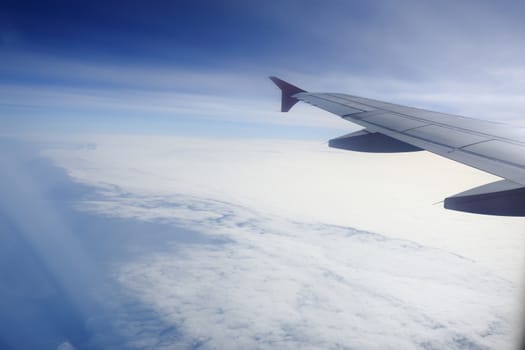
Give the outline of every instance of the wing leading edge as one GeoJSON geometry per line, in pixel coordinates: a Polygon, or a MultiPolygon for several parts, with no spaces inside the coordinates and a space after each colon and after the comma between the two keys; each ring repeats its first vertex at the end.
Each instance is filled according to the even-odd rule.
{"type": "Polygon", "coordinates": [[[275,77],[269,77],[281,90],[281,111],[288,112],[297,102],[302,101],[337,115],[364,128],[360,131],[330,140],[329,146],[347,150],[388,153],[425,150],[498,176],[505,179],[446,198],[444,202],[444,208],[474,213],[507,216],[525,216],[525,129],[515,127],[505,124],[424,110],[351,95],[336,93],[311,93],[275,77]]]}

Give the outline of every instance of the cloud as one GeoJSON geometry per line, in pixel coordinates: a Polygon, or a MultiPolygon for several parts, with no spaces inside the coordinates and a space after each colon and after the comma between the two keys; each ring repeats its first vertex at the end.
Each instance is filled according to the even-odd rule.
{"type": "Polygon", "coordinates": [[[57,348],[57,350],[74,350],[75,348],[75,347],[71,345],[68,341],[63,342],[65,343],[60,344],[57,348]]]}
{"type": "Polygon", "coordinates": [[[71,229],[69,220],[63,217],[64,204],[73,198],[77,198],[88,191],[87,187],[71,182],[63,171],[37,156],[33,148],[16,142],[0,140],[0,166],[4,172],[0,187],[2,194],[0,201],[0,237],[2,241],[0,252],[2,259],[0,266],[0,301],[2,312],[0,319],[0,342],[4,348],[9,349],[44,347],[55,348],[66,338],[73,339],[77,342],[84,342],[88,337],[88,331],[84,328],[83,319],[90,309],[95,310],[93,299],[87,295],[91,285],[96,284],[98,267],[87,252],[80,247],[79,240],[71,229]]]}
{"type": "MultiPolygon", "coordinates": [[[[114,296],[115,282],[108,278],[108,269],[112,263],[126,261],[146,251],[159,251],[166,239],[166,235],[182,244],[193,244],[197,242],[209,242],[198,235],[157,224],[148,224],[90,215],[73,210],[72,203],[83,198],[98,198],[93,188],[74,182],[64,171],[40,156],[38,147],[2,139],[0,143],[0,163],[3,173],[0,189],[2,193],[0,200],[0,294],[0,348],[5,349],[22,349],[33,348],[66,349],[75,348],[90,349],[111,348],[128,349],[118,323],[119,315],[116,311],[122,308],[121,301],[114,296]]],[[[94,149],[90,144],[76,149],[94,149]]]]}
{"type": "Polygon", "coordinates": [[[3,61],[8,79],[0,84],[0,108],[3,112],[4,133],[11,135],[38,131],[42,133],[88,130],[111,132],[147,132],[162,133],[167,131],[179,135],[231,135],[227,128],[236,128],[234,134],[255,134],[265,129],[267,135],[278,137],[284,134],[290,137],[324,138],[328,135],[356,129],[356,126],[328,113],[309,106],[297,105],[289,114],[278,113],[280,93],[266,77],[271,74],[278,74],[310,91],[338,91],[440,111],[480,118],[512,122],[522,124],[521,111],[525,109],[525,100],[522,90],[523,70],[520,66],[496,67],[492,66],[468,76],[429,75],[426,79],[414,80],[408,77],[392,77],[388,75],[373,75],[351,69],[316,73],[258,67],[247,69],[185,69],[177,67],[151,67],[136,65],[119,65],[78,60],[53,59],[48,57],[20,55],[4,55],[3,61]],[[279,125],[288,127],[280,130],[279,125]]]}
{"type": "MultiPolygon", "coordinates": [[[[165,240],[162,251],[150,251],[135,259],[112,264],[112,278],[120,284],[116,298],[124,301],[125,308],[116,308],[128,340],[138,347],[226,348],[389,348],[423,349],[440,348],[508,348],[515,342],[520,276],[521,266],[517,262],[522,251],[508,248],[514,237],[513,223],[510,219],[448,216],[449,212],[420,203],[396,199],[395,189],[383,181],[372,182],[373,175],[387,171],[368,167],[379,160],[347,159],[353,178],[350,182],[339,152],[333,153],[308,142],[219,140],[129,137],[96,138],[97,149],[71,149],[48,152],[78,181],[96,186],[101,197],[76,203],[79,210],[99,215],[182,227],[214,239],[193,245],[183,245],[165,240]],[[371,228],[378,222],[389,234],[380,234],[339,223],[357,222],[371,228]],[[394,197],[383,196],[384,208],[377,200],[365,201],[365,195],[382,191],[381,182],[394,197]],[[326,169],[334,188],[325,186],[319,179],[327,179],[319,169],[326,169]],[[477,245],[466,243],[469,226],[477,245]],[[330,202],[318,196],[316,188],[332,197],[330,202]],[[501,255],[489,255],[499,241],[501,255]],[[329,208],[333,216],[322,214],[322,206],[329,208]],[[484,251],[482,241],[491,246],[484,251]],[[358,186],[363,187],[361,192],[353,192],[358,186]],[[375,213],[366,218],[365,211],[375,213]],[[426,224],[413,226],[420,220],[426,224]]],[[[400,193],[410,193],[399,180],[407,176],[402,172],[397,175],[391,166],[388,177],[401,188],[400,193]]],[[[405,185],[411,188],[418,187],[415,177],[405,185]]],[[[516,221],[516,238],[521,232],[521,224],[516,221]]],[[[458,168],[454,168],[458,181],[463,181],[458,168]]]]}
{"type": "Polygon", "coordinates": [[[176,223],[208,235],[226,238],[223,244],[204,244],[193,246],[172,245],[166,252],[145,255],[140,259],[115,266],[114,276],[124,288],[124,297],[141,300],[145,305],[150,305],[164,322],[173,327],[158,329],[156,320],[145,319],[134,313],[134,309],[126,310],[127,322],[143,330],[144,341],[155,342],[157,348],[226,348],[348,348],[357,347],[370,349],[399,348],[411,349],[442,348],[461,349],[467,345],[476,349],[509,347],[513,340],[515,308],[509,300],[515,299],[516,285],[491,273],[470,259],[409,241],[389,238],[382,235],[333,225],[301,223],[259,213],[247,208],[210,199],[181,196],[165,198],[112,193],[106,200],[82,203],[82,209],[98,213],[155,222],[176,223]]]}
{"type": "MultiPolygon", "coordinates": [[[[329,208],[335,216],[311,215],[327,204],[310,184],[323,177],[311,164],[331,172],[331,183],[340,190],[348,178],[340,160],[326,160],[342,153],[322,151],[317,158],[318,145],[308,142],[268,140],[253,141],[127,137],[108,137],[54,143],[45,153],[64,167],[74,183],[59,169],[34,154],[4,141],[0,160],[9,173],[2,185],[2,239],[8,242],[1,254],[6,263],[1,275],[0,302],[6,312],[0,322],[0,341],[12,347],[43,340],[53,348],[68,343],[75,347],[117,346],[121,348],[276,348],[352,348],[505,348],[513,345],[517,331],[519,279],[514,273],[521,247],[516,239],[516,252],[507,245],[513,240],[512,221],[462,218],[474,231],[479,251],[462,241],[469,233],[433,232],[448,243],[440,249],[421,242],[435,242],[427,225],[407,235],[396,234],[388,226],[407,231],[414,221],[406,215],[401,226],[393,219],[405,209],[386,215],[396,206],[385,196],[385,208],[360,200],[366,211],[376,206],[375,216],[361,222],[351,202],[333,198],[329,208]],[[380,234],[339,223],[344,218],[370,226],[380,220],[389,234],[380,234]],[[35,335],[32,339],[19,338],[14,329],[33,329],[35,335]],[[484,241],[491,247],[492,257],[480,248],[484,241]],[[499,240],[491,241],[492,227],[501,228],[493,233],[499,240]],[[42,318],[34,311],[47,310],[42,318]],[[329,166],[334,161],[339,173],[329,166]]],[[[420,210],[413,214],[437,228],[447,217],[420,210]]],[[[360,164],[354,159],[352,171],[358,182],[360,164]]],[[[393,181],[405,175],[389,171],[393,181]]],[[[331,197],[336,193],[317,182],[331,197]]],[[[374,190],[366,187],[357,197],[374,190]]]]}
{"type": "Polygon", "coordinates": [[[225,201],[273,215],[284,216],[303,222],[321,222],[353,227],[411,240],[468,256],[512,280],[521,279],[522,267],[520,263],[523,246],[523,224],[521,219],[471,215],[444,210],[440,204],[432,205],[445,197],[495,180],[495,177],[424,152],[416,154],[374,155],[334,150],[319,142],[270,139],[225,139],[141,136],[111,136],[85,137],[86,142],[98,144],[95,150],[80,149],[50,150],[47,154],[70,173],[76,180],[96,187],[107,188],[111,195],[116,184],[124,193],[130,193],[151,199],[173,195],[184,195],[225,201]],[[454,181],[444,181],[443,174],[454,174],[454,181]],[[507,234],[501,236],[502,226],[507,234]],[[428,222],[433,222],[431,230],[428,222]]]}

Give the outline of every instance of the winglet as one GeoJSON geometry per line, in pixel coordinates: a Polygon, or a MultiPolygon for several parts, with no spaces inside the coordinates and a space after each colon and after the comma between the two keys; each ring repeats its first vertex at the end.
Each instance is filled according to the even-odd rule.
{"type": "Polygon", "coordinates": [[[305,92],[306,91],[276,77],[272,76],[271,75],[270,79],[280,88],[282,93],[281,104],[281,112],[287,112],[299,101],[292,96],[298,93],[305,92]]]}

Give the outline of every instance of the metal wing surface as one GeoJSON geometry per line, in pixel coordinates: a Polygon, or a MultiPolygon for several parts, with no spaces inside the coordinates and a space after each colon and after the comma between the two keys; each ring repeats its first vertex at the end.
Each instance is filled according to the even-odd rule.
{"type": "Polygon", "coordinates": [[[364,130],[339,137],[330,141],[330,146],[343,149],[368,152],[401,152],[425,150],[501,177],[505,180],[477,188],[445,199],[445,208],[484,214],[525,216],[525,133],[525,129],[501,123],[480,120],[416,108],[340,93],[314,93],[308,92],[275,77],[270,77],[282,92],[282,111],[287,112],[297,101],[302,101],[337,115],[364,128],[364,130]]]}

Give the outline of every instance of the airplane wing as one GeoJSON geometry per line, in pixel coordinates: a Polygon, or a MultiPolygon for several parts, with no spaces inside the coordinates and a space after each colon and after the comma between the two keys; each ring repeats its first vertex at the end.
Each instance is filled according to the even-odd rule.
{"type": "Polygon", "coordinates": [[[399,105],[367,98],[338,93],[311,93],[275,77],[269,77],[282,91],[281,112],[288,112],[299,100],[337,115],[344,119],[362,126],[363,130],[336,138],[329,141],[329,147],[365,152],[408,152],[425,150],[498,176],[504,179],[445,198],[444,208],[474,213],[507,216],[525,216],[525,129],[501,123],[486,121],[399,105]]]}

